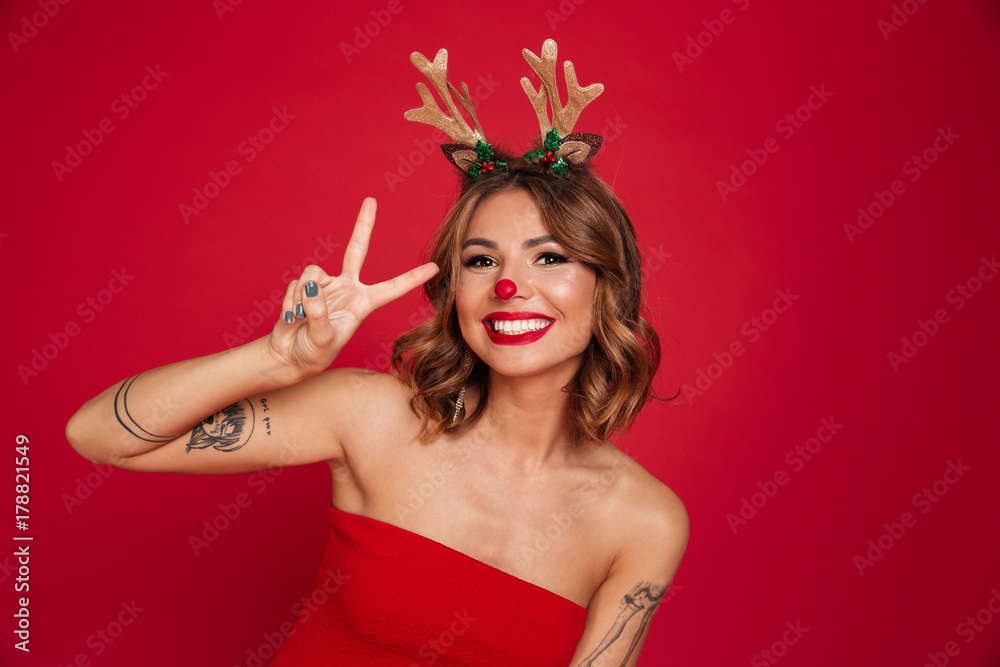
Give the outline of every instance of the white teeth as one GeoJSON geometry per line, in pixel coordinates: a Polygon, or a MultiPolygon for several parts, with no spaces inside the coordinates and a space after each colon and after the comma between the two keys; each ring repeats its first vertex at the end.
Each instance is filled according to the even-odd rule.
{"type": "Polygon", "coordinates": [[[501,333],[509,335],[516,335],[532,331],[536,331],[546,328],[551,322],[551,320],[537,318],[525,320],[490,320],[490,326],[495,333],[501,333]]]}

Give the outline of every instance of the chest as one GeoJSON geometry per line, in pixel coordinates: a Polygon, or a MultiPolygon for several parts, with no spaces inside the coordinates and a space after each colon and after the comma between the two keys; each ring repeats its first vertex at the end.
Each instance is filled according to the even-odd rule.
{"type": "MultiPolygon", "coordinates": [[[[585,606],[607,575],[618,546],[609,527],[615,519],[607,513],[607,496],[612,490],[596,475],[589,475],[586,470],[566,470],[529,479],[503,473],[477,460],[474,455],[457,450],[444,455],[400,456],[381,462],[376,471],[357,471],[353,481],[358,485],[359,512],[428,538],[479,561],[585,606]]],[[[335,480],[335,505],[338,491],[335,480]]]]}

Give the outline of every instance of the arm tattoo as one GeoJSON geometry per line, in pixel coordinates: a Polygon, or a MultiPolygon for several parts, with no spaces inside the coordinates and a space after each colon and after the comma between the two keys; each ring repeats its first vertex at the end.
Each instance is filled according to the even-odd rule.
{"type": "MultiPolygon", "coordinates": [[[[270,417],[263,417],[262,421],[264,426],[266,427],[266,434],[271,437],[271,422],[270,417]]],[[[262,413],[267,413],[270,409],[267,404],[267,397],[261,397],[260,401],[262,408],[262,413]]]]}
{"type": "Polygon", "coordinates": [[[193,429],[185,453],[193,449],[205,449],[209,447],[225,452],[235,451],[243,446],[249,441],[254,429],[254,409],[252,403],[246,398],[229,406],[218,413],[208,417],[200,424],[193,429]]]}
{"type": "Polygon", "coordinates": [[[139,377],[140,373],[124,381],[116,394],[114,407],[117,420],[130,434],[137,438],[148,442],[161,443],[170,441],[179,438],[182,434],[172,435],[160,435],[154,434],[138,425],[132,417],[127,407],[127,397],[133,383],[139,377]]]}
{"type": "Polygon", "coordinates": [[[611,628],[596,649],[581,663],[579,667],[589,667],[611,646],[618,640],[633,617],[641,611],[644,612],[634,633],[627,653],[621,663],[622,667],[626,665],[647,627],[668,586],[657,586],[648,582],[640,582],[627,594],[623,598],[620,604],[622,609],[611,628]]]}

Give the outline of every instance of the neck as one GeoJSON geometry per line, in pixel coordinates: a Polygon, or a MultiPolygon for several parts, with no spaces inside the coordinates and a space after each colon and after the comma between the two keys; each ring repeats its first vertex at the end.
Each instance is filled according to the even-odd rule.
{"type": "Polygon", "coordinates": [[[575,444],[575,430],[569,415],[569,393],[561,389],[572,380],[573,375],[549,374],[527,377],[506,377],[491,372],[489,382],[489,400],[485,413],[477,428],[481,427],[495,451],[527,475],[549,463],[560,460],[573,451],[575,444]]]}

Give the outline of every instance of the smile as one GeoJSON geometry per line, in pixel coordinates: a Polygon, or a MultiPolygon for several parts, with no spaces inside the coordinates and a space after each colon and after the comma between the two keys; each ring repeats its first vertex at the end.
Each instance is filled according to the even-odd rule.
{"type": "Polygon", "coordinates": [[[520,312],[493,312],[481,321],[492,342],[505,345],[530,343],[542,337],[549,329],[554,320],[538,313],[520,312]]]}
{"type": "Polygon", "coordinates": [[[509,335],[515,335],[529,331],[535,331],[545,328],[550,325],[553,321],[537,318],[532,319],[518,320],[488,320],[491,327],[494,332],[509,335]]]}

